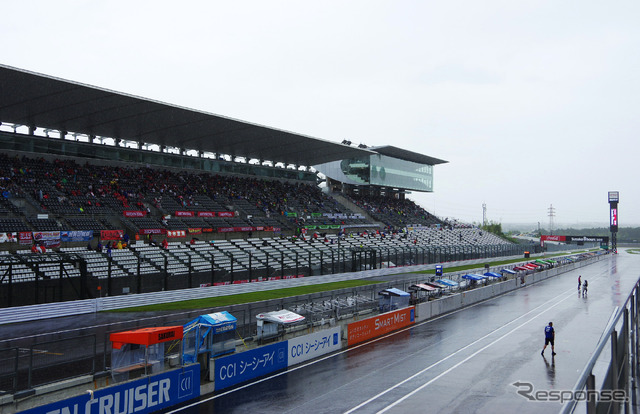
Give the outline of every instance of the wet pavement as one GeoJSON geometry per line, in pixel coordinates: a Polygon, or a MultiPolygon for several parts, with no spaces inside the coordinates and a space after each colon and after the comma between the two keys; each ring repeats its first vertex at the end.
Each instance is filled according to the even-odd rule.
{"type": "Polygon", "coordinates": [[[610,256],[593,264],[502,296],[422,323],[380,339],[348,349],[321,359],[233,389],[201,397],[200,401],[175,410],[188,413],[243,413],[247,412],[274,413],[343,413],[472,412],[477,413],[514,412],[523,413],[557,412],[562,408],[559,402],[532,401],[517,392],[563,390],[571,390],[591,355],[615,307],[623,304],[640,274],[640,257],[622,251],[616,256],[610,256]],[[544,341],[543,328],[552,320],[556,331],[556,356],[552,357],[550,347],[540,356],[544,341]],[[589,281],[589,295],[583,298],[577,294],[577,275],[589,281]]]}

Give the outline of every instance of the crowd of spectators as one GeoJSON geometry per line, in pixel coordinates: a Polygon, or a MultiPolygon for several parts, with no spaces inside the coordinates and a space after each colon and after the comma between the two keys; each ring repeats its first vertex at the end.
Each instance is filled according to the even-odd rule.
{"type": "MultiPolygon", "coordinates": [[[[281,226],[291,230],[305,225],[309,217],[314,213],[313,224],[345,224],[344,219],[337,222],[335,218],[326,218],[325,214],[352,214],[333,198],[326,194],[316,185],[303,183],[236,176],[218,175],[203,172],[160,169],[145,167],[128,167],[90,164],[67,159],[57,159],[50,161],[43,158],[32,158],[0,154],[0,192],[6,197],[22,197],[28,199],[37,212],[62,217],[77,217],[87,215],[114,215],[121,217],[124,210],[143,210],[159,222],[167,215],[173,215],[176,210],[211,211],[234,211],[251,223],[251,217],[276,218],[281,226]]],[[[430,218],[428,213],[409,201],[377,200],[358,200],[358,204],[367,206],[369,210],[396,216],[396,220],[387,223],[398,226],[415,221],[415,217],[430,218]]]]}

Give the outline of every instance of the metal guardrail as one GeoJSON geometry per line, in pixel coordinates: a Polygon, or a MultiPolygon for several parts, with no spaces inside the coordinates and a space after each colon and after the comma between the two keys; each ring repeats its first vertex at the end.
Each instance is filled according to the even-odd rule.
{"type": "MultiPolygon", "coordinates": [[[[129,307],[171,302],[179,300],[186,300],[253,292],[259,290],[270,290],[301,286],[311,284],[366,278],[434,269],[436,264],[377,269],[352,273],[352,272],[310,277],[251,283],[176,290],[115,296],[92,299],[50,303],[37,305],[23,306],[8,308],[0,308],[0,324],[23,322],[34,320],[92,313],[100,311],[119,309],[129,307]]],[[[487,259],[478,259],[461,262],[465,264],[484,263],[487,259]]],[[[446,266],[455,266],[460,262],[450,262],[446,266]]]]}
{"type": "Polygon", "coordinates": [[[638,361],[640,342],[639,332],[640,278],[629,295],[623,305],[615,308],[609,321],[594,352],[582,372],[572,391],[570,400],[564,404],[561,414],[573,413],[578,407],[579,402],[584,402],[587,414],[600,413],[619,413],[622,408],[626,414],[630,411],[630,401],[636,402],[636,381],[640,376],[638,361]],[[602,357],[608,363],[601,388],[597,389],[594,369],[598,362],[602,363],[602,357]],[[610,351],[610,355],[606,356],[603,352],[607,347],[610,351]],[[632,393],[630,397],[630,385],[632,393]]]}

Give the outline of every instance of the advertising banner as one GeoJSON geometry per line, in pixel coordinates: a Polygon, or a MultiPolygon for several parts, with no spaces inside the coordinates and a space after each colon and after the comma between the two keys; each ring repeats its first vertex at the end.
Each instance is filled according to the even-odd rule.
{"type": "Polygon", "coordinates": [[[542,235],[541,237],[541,241],[552,241],[565,242],[566,240],[566,236],[552,235],[542,235]]]}
{"type": "Polygon", "coordinates": [[[218,217],[234,217],[235,215],[235,213],[230,211],[222,211],[217,213],[218,217]]]}
{"type": "Polygon", "coordinates": [[[112,240],[118,240],[122,239],[124,233],[123,230],[101,230],[100,235],[100,239],[109,241],[112,240]]]}
{"type": "Polygon", "coordinates": [[[47,248],[56,248],[60,246],[60,231],[47,231],[45,232],[33,232],[33,237],[35,241],[43,244],[47,248]]]}
{"type": "Polygon", "coordinates": [[[572,242],[595,242],[608,243],[610,237],[606,236],[574,236],[552,235],[541,235],[541,241],[548,241],[567,242],[571,243],[572,242]]]}
{"type": "Polygon", "coordinates": [[[203,229],[201,228],[188,228],[187,230],[190,235],[197,235],[202,233],[203,231],[203,229]]]}
{"type": "Polygon", "coordinates": [[[288,340],[288,365],[289,367],[334,351],[340,350],[341,346],[341,327],[338,326],[333,328],[306,335],[288,340]]]}
{"type": "Polygon", "coordinates": [[[216,230],[220,233],[232,232],[234,231],[234,227],[220,227],[216,230]]]}
{"type": "Polygon", "coordinates": [[[31,245],[33,242],[33,236],[31,232],[19,232],[18,235],[19,240],[19,244],[24,245],[31,245]]]}
{"type": "Polygon", "coordinates": [[[200,364],[193,364],[182,368],[147,377],[143,377],[137,380],[96,390],[92,394],[86,393],[79,396],[70,398],[23,411],[28,414],[67,413],[81,414],[134,413],[142,414],[155,412],[196,398],[200,396],[200,364]]]}
{"type": "Polygon", "coordinates": [[[398,329],[414,324],[415,320],[415,307],[408,307],[398,310],[389,312],[359,321],[348,324],[347,328],[348,342],[349,346],[369,340],[381,336],[398,329]]]}
{"type": "Polygon", "coordinates": [[[216,217],[216,213],[211,211],[202,211],[198,212],[198,217],[216,217]]]}
{"type": "Polygon", "coordinates": [[[166,234],[168,238],[177,238],[186,237],[186,231],[184,230],[167,230],[166,234]]]}
{"type": "Polygon", "coordinates": [[[264,346],[247,351],[219,358],[215,360],[215,389],[220,390],[248,380],[262,376],[278,370],[287,368],[288,342],[284,341],[270,345],[264,346]]]}
{"type": "Polygon", "coordinates": [[[178,217],[194,217],[195,215],[196,214],[192,211],[175,211],[175,216],[178,217]]]}
{"type": "Polygon", "coordinates": [[[0,243],[14,243],[18,241],[17,234],[18,233],[13,232],[10,232],[6,233],[0,233],[0,243]]]}
{"type": "Polygon", "coordinates": [[[160,234],[165,234],[166,230],[157,228],[158,229],[141,229],[139,230],[139,234],[146,235],[153,234],[151,235],[160,234]]]}
{"type": "Polygon", "coordinates": [[[79,231],[61,231],[61,242],[74,242],[89,241],[93,239],[93,230],[83,230],[79,231]]]}
{"type": "Polygon", "coordinates": [[[131,218],[144,217],[146,216],[147,212],[145,211],[138,211],[130,210],[127,210],[123,211],[123,216],[131,218]]]}

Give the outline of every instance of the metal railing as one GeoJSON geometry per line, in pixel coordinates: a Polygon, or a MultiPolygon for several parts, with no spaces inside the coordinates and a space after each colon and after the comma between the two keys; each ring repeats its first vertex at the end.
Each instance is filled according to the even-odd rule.
{"type": "Polygon", "coordinates": [[[567,414],[572,413],[583,406],[588,414],[597,413],[619,413],[623,408],[625,413],[630,412],[630,405],[631,401],[636,405],[635,389],[637,380],[640,376],[638,369],[638,359],[640,340],[638,329],[640,324],[638,319],[640,315],[638,311],[640,303],[639,293],[640,283],[639,278],[623,305],[615,308],[609,321],[594,352],[582,372],[572,391],[572,398],[563,406],[562,413],[567,414]],[[600,386],[597,387],[595,372],[597,365],[606,364],[606,370],[602,376],[600,386]]]}

